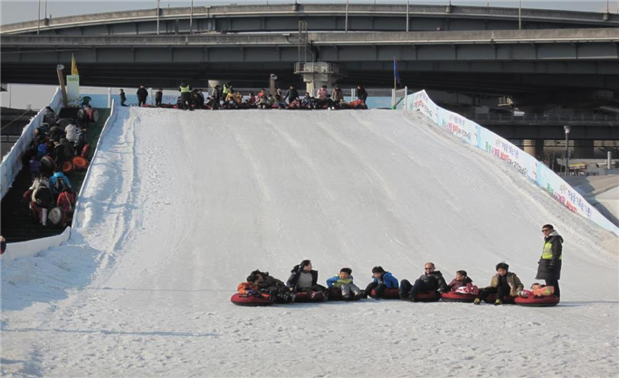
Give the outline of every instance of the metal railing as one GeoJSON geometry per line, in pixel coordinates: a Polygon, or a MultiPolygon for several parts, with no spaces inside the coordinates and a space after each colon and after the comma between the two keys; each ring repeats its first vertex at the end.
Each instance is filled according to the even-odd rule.
{"type": "Polygon", "coordinates": [[[564,115],[558,115],[554,114],[548,115],[539,114],[518,116],[509,114],[463,114],[463,116],[474,121],[496,123],[509,123],[514,124],[523,123],[546,124],[558,124],[562,123],[569,124],[596,124],[615,125],[619,126],[619,115],[599,114],[586,114],[564,115]]]}

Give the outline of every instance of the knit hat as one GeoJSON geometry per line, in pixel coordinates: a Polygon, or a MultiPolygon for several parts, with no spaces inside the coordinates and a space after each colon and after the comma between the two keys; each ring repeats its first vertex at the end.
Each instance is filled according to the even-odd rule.
{"type": "Polygon", "coordinates": [[[348,274],[349,275],[353,274],[352,273],[352,269],[348,268],[342,268],[340,271],[340,273],[344,272],[348,274]]]}
{"type": "Polygon", "coordinates": [[[496,265],[496,271],[498,271],[500,269],[505,269],[507,272],[509,269],[509,265],[504,262],[502,262],[496,265]]]}

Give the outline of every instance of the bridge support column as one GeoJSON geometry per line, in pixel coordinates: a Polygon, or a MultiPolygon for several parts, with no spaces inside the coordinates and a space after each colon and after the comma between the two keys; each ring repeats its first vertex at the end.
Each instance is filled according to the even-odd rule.
{"type": "Polygon", "coordinates": [[[339,66],[331,63],[323,62],[313,62],[311,63],[297,63],[295,66],[295,74],[302,75],[303,79],[306,84],[306,90],[308,94],[315,95],[317,89],[324,85],[329,87],[333,86],[336,80],[340,77],[344,76],[342,71],[339,66]]]}
{"type": "Polygon", "coordinates": [[[583,140],[574,140],[573,143],[574,148],[572,153],[571,158],[593,158],[594,154],[594,146],[593,141],[583,140]]]}
{"type": "Polygon", "coordinates": [[[539,160],[543,159],[543,154],[544,140],[523,140],[523,148],[526,153],[534,157],[539,160]]]}

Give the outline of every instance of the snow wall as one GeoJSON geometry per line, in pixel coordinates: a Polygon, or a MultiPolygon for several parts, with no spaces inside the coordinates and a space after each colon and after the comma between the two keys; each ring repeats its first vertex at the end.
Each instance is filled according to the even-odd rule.
{"type": "MultiPolygon", "coordinates": [[[[76,203],[71,227],[75,228],[79,226],[77,221],[78,217],[78,213],[84,209],[86,205],[84,202],[82,194],[89,183],[89,178],[92,170],[89,167],[83,181],[83,184],[78,195],[78,198],[76,203]]],[[[99,142],[103,140],[108,132],[112,124],[117,120],[118,116],[118,112],[117,107],[119,106],[115,99],[112,98],[111,111],[110,115],[106,121],[99,137],[99,142]]],[[[98,143],[96,148],[92,156],[91,161],[91,165],[95,163],[98,154],[99,148],[100,143],[98,143]]]]}
{"type": "MultiPolygon", "coordinates": [[[[29,121],[31,122],[22,129],[22,134],[18,140],[13,146],[10,151],[2,160],[0,167],[1,198],[6,195],[14,180],[23,167],[22,156],[28,148],[33,139],[33,131],[42,124],[45,111],[44,107],[29,121]]],[[[58,114],[62,106],[62,95],[59,87],[57,89],[50,102],[49,106],[58,114]]]]}
{"type": "Polygon", "coordinates": [[[612,223],[559,176],[545,165],[520,149],[510,142],[476,123],[458,114],[442,108],[435,104],[424,90],[408,95],[405,111],[419,111],[434,122],[438,126],[447,130],[467,143],[492,154],[497,158],[509,163],[519,172],[530,179],[553,196],[569,210],[590,220],[607,230],[619,236],[619,228],[612,223]]]}

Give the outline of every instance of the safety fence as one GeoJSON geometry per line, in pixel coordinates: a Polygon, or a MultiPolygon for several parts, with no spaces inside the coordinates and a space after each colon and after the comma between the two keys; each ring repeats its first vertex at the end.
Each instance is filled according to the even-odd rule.
{"type": "MultiPolygon", "coordinates": [[[[45,113],[45,108],[43,108],[30,121],[23,129],[20,137],[13,146],[8,154],[3,157],[0,167],[0,183],[1,197],[3,198],[9,190],[14,180],[22,169],[23,165],[22,157],[34,139],[34,130],[41,126],[45,113]]],[[[52,98],[49,105],[54,111],[58,114],[62,106],[62,97],[59,87],[52,98]]]]}
{"type": "Polygon", "coordinates": [[[435,124],[461,139],[465,142],[489,153],[513,166],[518,172],[527,177],[549,193],[569,210],[590,220],[607,230],[619,236],[619,228],[612,223],[559,176],[548,167],[507,140],[466,118],[458,114],[442,108],[435,104],[424,90],[408,95],[406,110],[419,111],[434,122],[435,124]]]}

